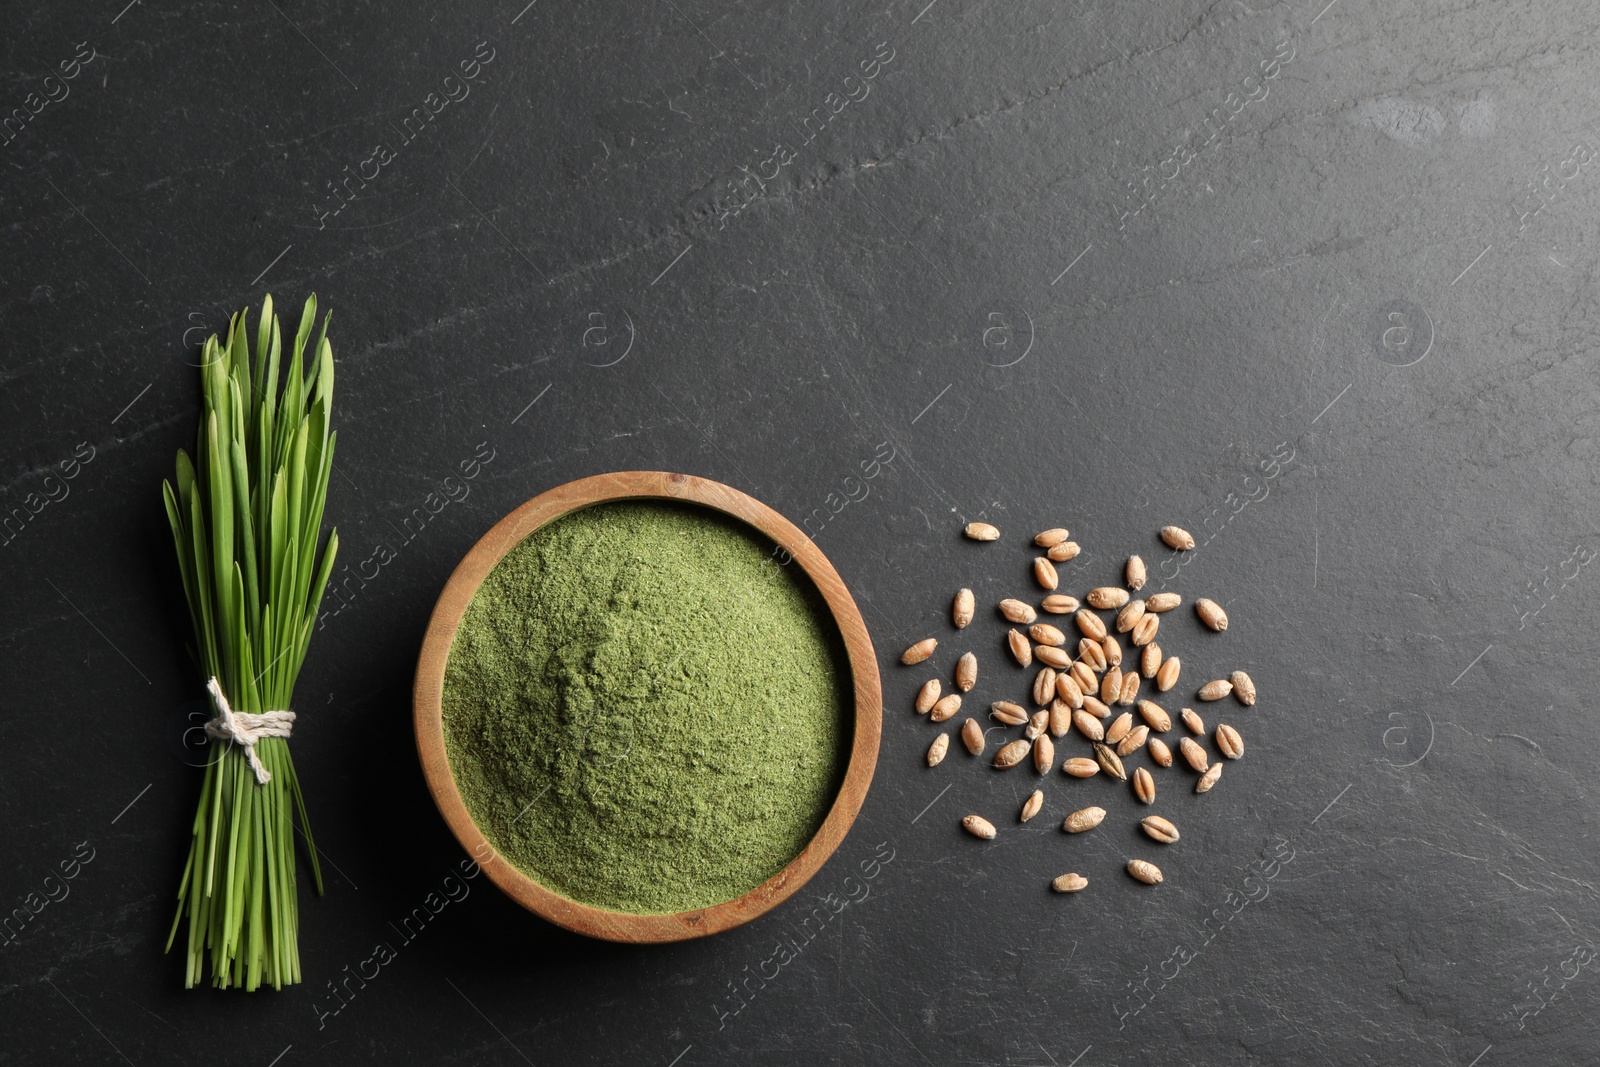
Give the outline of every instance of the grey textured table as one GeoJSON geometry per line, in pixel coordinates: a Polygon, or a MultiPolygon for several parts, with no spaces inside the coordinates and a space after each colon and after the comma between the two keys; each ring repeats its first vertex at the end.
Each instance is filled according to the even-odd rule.
{"type": "Polygon", "coordinates": [[[251,5],[8,5],[0,87],[4,513],[3,909],[26,911],[0,945],[0,1063],[551,1063],[1434,1064],[1484,1067],[1592,1062],[1597,1035],[1596,897],[1595,526],[1596,9],[1586,4],[1181,3],[659,4],[251,5]],[[395,932],[462,858],[425,793],[409,733],[409,683],[427,614],[453,564],[495,519],[537,492],[582,474],[635,468],[691,471],[739,486],[806,526],[855,590],[885,666],[884,744],[872,793],[843,848],[796,899],[750,926],[696,943],[645,949],[587,942],[534,920],[480,878],[409,940],[395,932]],[[332,603],[299,683],[296,755],[330,882],[324,899],[302,896],[304,986],[250,995],[181,990],[180,960],[161,954],[199,780],[177,740],[198,695],[158,488],[197,420],[196,343],[268,289],[288,308],[314,289],[333,311],[341,445],[329,509],[356,580],[332,603]],[[1173,770],[1160,807],[1185,829],[1153,890],[1119,873],[1141,844],[1127,797],[1053,775],[1044,816],[1020,828],[1013,813],[1035,780],[952,757],[931,772],[901,648],[929,632],[985,660],[984,700],[1021,693],[990,604],[1030,588],[1026,535],[1063,523],[1086,550],[1065,572],[1072,592],[1114,579],[1127,552],[1151,561],[1152,586],[1224,602],[1233,626],[1215,638],[1180,611],[1162,632],[1191,681],[1244,666],[1263,694],[1254,710],[1219,704],[1249,745],[1214,792],[1196,798],[1173,770]],[[1059,833],[1060,815],[1089,792],[1112,799],[1107,827],[1080,838],[1059,833]],[[958,585],[977,589],[981,621],[958,640],[945,615],[958,585]],[[444,478],[477,458],[467,494],[413,518],[444,478]],[[1168,521],[1192,528],[1202,544],[1180,563],[1153,536],[1168,521]],[[986,846],[959,831],[967,811],[987,812],[1003,831],[986,846]],[[973,518],[999,524],[1008,539],[977,547],[957,534],[973,518]],[[396,951],[372,980],[348,981],[383,941],[396,951]],[[1044,888],[1065,869],[1092,880],[1073,898],[1044,888]]]}

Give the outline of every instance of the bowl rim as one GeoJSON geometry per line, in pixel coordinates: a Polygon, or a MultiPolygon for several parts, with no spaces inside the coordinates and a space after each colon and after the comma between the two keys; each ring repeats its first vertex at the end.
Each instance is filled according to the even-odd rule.
{"type": "Polygon", "coordinates": [[[863,803],[875,769],[882,728],[881,682],[874,650],[862,614],[831,562],[805,533],[774,509],[730,486],[699,476],[659,471],[620,471],[579,478],[546,490],[511,511],[478,540],[454,570],[435,604],[419,655],[413,690],[414,730],[426,785],[452,833],[496,886],[528,910],[570,931],[605,940],[639,943],[678,941],[705,936],[744,924],[769,911],[799,890],[826,862],[846,836],[863,803]],[[843,641],[854,694],[854,725],[846,769],[827,816],[804,848],[771,878],[737,898],[710,906],[673,913],[637,914],[609,910],[574,901],[551,890],[502,859],[471,818],[451,772],[444,744],[442,701],[445,667],[460,620],[485,577],[511,549],[548,522],[595,504],[632,499],[683,502],[703,506],[742,521],[771,539],[802,568],[825,602],[843,641]]]}

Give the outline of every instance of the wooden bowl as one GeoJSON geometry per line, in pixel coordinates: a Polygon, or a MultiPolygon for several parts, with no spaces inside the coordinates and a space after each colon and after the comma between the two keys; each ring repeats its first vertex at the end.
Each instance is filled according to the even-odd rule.
{"type": "Polygon", "coordinates": [[[579,479],[544,492],[512,511],[479,540],[451,575],[433,611],[420,654],[414,688],[414,721],[421,766],[433,797],[452,832],[499,888],[534,913],[569,930],[607,940],[638,943],[683,940],[712,934],[743,924],[774,908],[802,887],[823,865],[844,838],[864,801],[875,767],[881,732],[881,688],[874,650],[862,616],[841,578],[819,548],[796,526],[764,504],[731,487],[707,479],[675,473],[630,470],[579,479]],[[853,739],[842,784],[824,821],[804,849],[772,878],[741,896],[714,906],[669,914],[636,914],[613,911],[576,902],[546,888],[498,855],[471,818],[447,762],[443,729],[442,696],[446,663],[459,622],[483,580],[506,553],[543,525],[571,512],[603,501],[651,499],[698,504],[738,519],[763,533],[793,557],[824,599],[842,638],[853,683],[855,706],[853,739]]]}

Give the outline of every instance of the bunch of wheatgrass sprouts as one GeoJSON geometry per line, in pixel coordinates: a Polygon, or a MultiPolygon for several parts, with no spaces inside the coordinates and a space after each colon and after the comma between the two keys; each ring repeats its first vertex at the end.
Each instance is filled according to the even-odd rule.
{"type": "Polygon", "coordinates": [[[200,984],[209,958],[210,982],[219,988],[293,984],[300,980],[294,835],[296,818],[305,837],[316,891],[322,893],[322,880],[286,736],[261,736],[251,748],[215,728],[233,713],[287,711],[337,549],[337,530],[328,537],[319,562],[317,552],[336,436],[329,431],[334,369],[325,316],[315,343],[307,348],[317,311],[315,294],[308,299],[280,382],[280,331],[270,295],[263,302],[252,359],[244,309],[231,318],[224,342],[213,335],[205,342],[201,367],[204,407],[193,458],[178,450],[175,484],[164,482],[164,497],[197,646],[191,650],[212,688],[215,713],[207,726],[216,756],[208,761],[167,950],[188,917],[186,989],[200,984]]]}

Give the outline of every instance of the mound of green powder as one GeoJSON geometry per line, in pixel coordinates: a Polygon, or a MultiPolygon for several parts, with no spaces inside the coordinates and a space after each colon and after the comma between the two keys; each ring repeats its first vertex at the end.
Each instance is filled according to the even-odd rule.
{"type": "Polygon", "coordinates": [[[665,913],[718,904],[743,894],[778,872],[806,845],[828,813],[849,753],[848,676],[839,636],[825,605],[798,566],[774,566],[771,543],[746,526],[708,509],[650,502],[612,502],[571,513],[537,530],[504,557],[481,585],[460,623],[446,666],[442,716],[448,759],[471,816],[498,853],[544,886],[580,903],[631,913],[665,913]]]}

